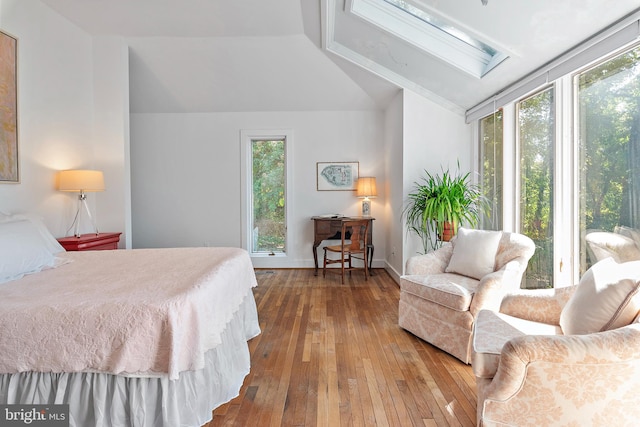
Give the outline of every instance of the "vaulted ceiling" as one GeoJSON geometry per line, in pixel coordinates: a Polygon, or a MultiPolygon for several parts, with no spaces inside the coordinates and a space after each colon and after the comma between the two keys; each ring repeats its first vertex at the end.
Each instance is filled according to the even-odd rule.
{"type": "Polygon", "coordinates": [[[638,9],[638,0],[489,0],[486,6],[479,0],[405,0],[408,4],[419,7],[438,19],[463,30],[481,41],[507,53],[509,58],[482,77],[473,76],[433,53],[426,52],[414,43],[376,25],[354,12],[352,0],[53,0],[41,1],[91,35],[122,35],[130,47],[131,112],[291,111],[306,110],[382,109],[400,87],[408,88],[453,110],[462,112],[489,97],[507,85],[525,76],[569,49],[638,9]]]}

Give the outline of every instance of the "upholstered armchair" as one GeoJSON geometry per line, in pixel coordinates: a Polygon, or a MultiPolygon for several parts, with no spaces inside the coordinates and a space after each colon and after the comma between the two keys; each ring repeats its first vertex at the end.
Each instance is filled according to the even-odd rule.
{"type": "MultiPolygon", "coordinates": [[[[635,260],[640,260],[640,249],[631,234],[625,234],[618,232],[593,231],[588,233],[585,237],[587,252],[592,263],[594,263],[610,257],[619,262],[623,262],[635,260]]],[[[634,235],[638,235],[634,229],[634,235]]]]}
{"type": "Polygon", "coordinates": [[[640,275],[640,263],[617,264],[610,258],[602,263],[594,265],[577,286],[540,290],[524,290],[504,298],[499,312],[483,310],[478,314],[473,340],[472,367],[477,380],[478,426],[637,426],[640,419],[640,406],[637,401],[637,392],[640,388],[640,325],[638,317],[640,298],[638,291],[640,275]]]}
{"type": "Polygon", "coordinates": [[[504,295],[519,289],[522,276],[535,249],[533,241],[522,234],[497,231],[470,230],[460,228],[456,237],[437,250],[424,255],[412,257],[407,262],[405,275],[400,278],[399,326],[468,364],[471,356],[471,339],[475,319],[479,311],[483,309],[498,311],[504,295]]]}

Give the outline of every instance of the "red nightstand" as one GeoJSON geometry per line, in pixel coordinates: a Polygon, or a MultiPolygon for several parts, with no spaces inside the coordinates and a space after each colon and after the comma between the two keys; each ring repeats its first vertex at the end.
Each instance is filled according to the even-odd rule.
{"type": "Polygon", "coordinates": [[[71,236],[57,239],[60,244],[68,251],[106,250],[117,249],[121,233],[117,232],[118,233],[102,233],[96,234],[94,233],[84,234],[79,237],[71,236]]]}

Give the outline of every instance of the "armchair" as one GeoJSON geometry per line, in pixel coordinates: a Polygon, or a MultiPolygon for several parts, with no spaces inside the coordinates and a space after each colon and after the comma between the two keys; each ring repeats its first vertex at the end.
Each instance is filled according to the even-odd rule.
{"type": "Polygon", "coordinates": [[[591,231],[585,237],[587,252],[592,263],[611,257],[620,262],[635,260],[640,260],[640,249],[630,234],[625,235],[619,232],[591,231]]]}
{"type": "MultiPolygon", "coordinates": [[[[630,280],[610,281],[602,287],[602,272],[590,275],[586,272],[579,285],[556,289],[524,290],[504,298],[499,312],[483,310],[478,314],[473,339],[472,367],[477,380],[477,426],[610,426],[637,426],[640,414],[636,393],[640,388],[640,330],[638,289],[640,274],[640,263],[628,263],[636,271],[629,274],[630,280]],[[594,332],[580,329],[591,328],[594,332]]],[[[610,259],[599,267],[606,269],[605,274],[615,270],[614,260],[610,259]]]]}
{"type": "Polygon", "coordinates": [[[471,356],[471,340],[475,319],[479,311],[483,309],[498,311],[503,297],[507,293],[519,289],[522,276],[535,249],[533,241],[522,234],[506,232],[493,232],[460,228],[457,235],[450,243],[446,243],[439,249],[430,253],[410,258],[407,262],[405,275],[400,278],[399,326],[468,364],[471,356]],[[485,268],[479,268],[484,262],[485,268]]]}

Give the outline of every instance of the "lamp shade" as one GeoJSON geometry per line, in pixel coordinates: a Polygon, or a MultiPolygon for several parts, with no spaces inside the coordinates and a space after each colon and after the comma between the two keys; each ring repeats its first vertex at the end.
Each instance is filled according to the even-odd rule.
{"type": "Polygon", "coordinates": [[[62,191],[79,192],[96,192],[105,190],[103,172],[95,170],[65,170],[59,172],[58,181],[58,190],[62,191]]]}
{"type": "Polygon", "coordinates": [[[368,198],[377,197],[376,178],[374,177],[360,177],[357,182],[356,191],[356,197],[363,198],[370,197],[368,198]]]}

